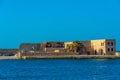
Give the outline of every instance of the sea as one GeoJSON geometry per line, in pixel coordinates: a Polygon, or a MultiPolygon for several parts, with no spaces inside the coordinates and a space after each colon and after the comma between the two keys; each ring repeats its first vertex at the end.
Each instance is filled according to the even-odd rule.
{"type": "Polygon", "coordinates": [[[120,80],[120,59],[39,59],[35,60],[33,59],[31,60],[0,60],[0,80],[120,80]]]}

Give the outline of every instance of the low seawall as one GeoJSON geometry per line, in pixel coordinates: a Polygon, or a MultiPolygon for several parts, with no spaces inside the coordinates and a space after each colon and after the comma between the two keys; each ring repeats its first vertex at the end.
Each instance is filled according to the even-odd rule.
{"type": "Polygon", "coordinates": [[[120,58],[120,56],[108,55],[61,55],[57,56],[53,55],[51,56],[22,56],[22,59],[116,59],[120,58]]]}
{"type": "Polygon", "coordinates": [[[108,55],[103,56],[101,55],[58,55],[60,56],[53,55],[49,56],[45,55],[47,56],[23,56],[20,58],[19,58],[16,56],[0,56],[0,60],[9,60],[22,59],[120,59],[120,56],[108,55]]]}
{"type": "Polygon", "coordinates": [[[18,59],[18,57],[16,56],[0,56],[0,60],[11,60],[18,59]]]}

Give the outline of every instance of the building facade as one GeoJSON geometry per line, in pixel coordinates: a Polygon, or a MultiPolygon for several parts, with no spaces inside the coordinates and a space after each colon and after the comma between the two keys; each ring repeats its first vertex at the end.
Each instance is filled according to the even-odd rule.
{"type": "Polygon", "coordinates": [[[93,50],[92,53],[99,55],[115,55],[116,51],[116,40],[114,39],[105,39],[101,40],[91,40],[91,50],[93,50]]]}
{"type": "MultiPolygon", "coordinates": [[[[81,42],[84,46],[82,53],[83,55],[87,55],[85,54],[90,55],[115,55],[116,51],[116,40],[114,39],[103,39],[99,40],[95,40],[85,41],[80,41],[80,44],[81,42]]],[[[67,45],[70,45],[74,43],[72,42],[65,42],[65,47],[66,49],[67,45]]]]}

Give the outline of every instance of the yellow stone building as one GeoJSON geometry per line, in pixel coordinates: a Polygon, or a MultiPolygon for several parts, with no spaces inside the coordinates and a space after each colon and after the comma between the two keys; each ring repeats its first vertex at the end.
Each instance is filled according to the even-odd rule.
{"type": "Polygon", "coordinates": [[[91,40],[91,50],[93,50],[93,53],[101,55],[115,55],[116,51],[116,40],[114,39],[104,39],[100,40],[91,40]]]}
{"type": "MultiPolygon", "coordinates": [[[[79,41],[84,45],[84,49],[82,53],[84,55],[88,54],[91,55],[115,55],[116,51],[116,40],[114,39],[99,39],[101,40],[97,40],[83,41],[79,41]]],[[[64,42],[65,47],[66,49],[67,45],[73,44],[73,42],[64,42]]]]}

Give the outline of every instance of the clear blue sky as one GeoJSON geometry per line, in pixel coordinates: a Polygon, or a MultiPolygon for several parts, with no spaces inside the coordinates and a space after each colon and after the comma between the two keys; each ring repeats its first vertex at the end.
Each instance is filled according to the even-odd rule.
{"type": "Polygon", "coordinates": [[[19,44],[25,42],[34,42],[38,43],[44,41],[63,41],[82,40],[98,39],[109,38],[113,38],[117,39],[117,50],[119,50],[120,46],[120,0],[0,0],[0,48],[18,48],[19,44]]]}

